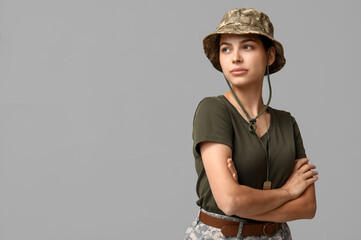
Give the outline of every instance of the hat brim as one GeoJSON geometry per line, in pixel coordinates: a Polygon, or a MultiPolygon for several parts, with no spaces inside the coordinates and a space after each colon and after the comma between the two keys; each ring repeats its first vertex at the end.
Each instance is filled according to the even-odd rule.
{"type": "MultiPolygon", "coordinates": [[[[286,62],[285,58],[282,44],[273,38],[262,33],[256,28],[252,29],[248,27],[243,29],[241,26],[234,27],[234,26],[224,27],[206,36],[203,40],[203,45],[204,51],[206,55],[211,62],[214,67],[221,72],[223,72],[219,61],[219,35],[224,34],[237,34],[241,35],[246,34],[255,34],[262,35],[268,38],[272,41],[275,48],[275,54],[276,52],[275,60],[273,64],[269,66],[269,73],[271,74],[276,72],[283,68],[286,62]]],[[[265,71],[265,75],[267,74],[265,71]]]]}

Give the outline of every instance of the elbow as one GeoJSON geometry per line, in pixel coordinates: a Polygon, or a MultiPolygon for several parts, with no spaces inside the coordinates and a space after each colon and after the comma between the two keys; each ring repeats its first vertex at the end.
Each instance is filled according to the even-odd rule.
{"type": "Polygon", "coordinates": [[[316,202],[315,202],[311,204],[308,204],[307,209],[307,214],[306,218],[308,219],[312,219],[314,218],[316,214],[317,206],[316,202]]]}
{"type": "Polygon", "coordinates": [[[224,214],[229,216],[236,215],[242,215],[241,210],[244,209],[240,206],[242,206],[241,199],[237,198],[233,196],[229,196],[224,198],[218,203],[220,204],[217,204],[219,208],[224,214]]]}
{"type": "Polygon", "coordinates": [[[235,200],[234,196],[223,194],[221,198],[215,198],[218,208],[226,215],[230,216],[234,215],[236,207],[235,200]]]}
{"type": "Polygon", "coordinates": [[[220,203],[218,207],[221,209],[224,214],[230,216],[235,215],[236,210],[235,201],[235,200],[230,197],[226,199],[225,199],[221,202],[220,203]]]}

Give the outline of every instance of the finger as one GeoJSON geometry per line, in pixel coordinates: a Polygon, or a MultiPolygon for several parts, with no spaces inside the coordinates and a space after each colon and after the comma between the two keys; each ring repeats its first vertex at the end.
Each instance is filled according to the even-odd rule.
{"type": "Polygon", "coordinates": [[[228,158],[227,161],[227,166],[229,170],[230,171],[232,176],[234,180],[234,181],[238,183],[238,179],[237,172],[235,168],[234,164],[232,160],[232,158],[228,158]]]}
{"type": "Polygon", "coordinates": [[[303,175],[307,178],[306,179],[314,177],[318,175],[318,172],[316,171],[309,171],[307,172],[303,175]]]}
{"type": "Polygon", "coordinates": [[[238,184],[238,178],[236,173],[233,174],[233,178],[238,184]]]}
{"type": "Polygon", "coordinates": [[[231,159],[229,157],[227,160],[227,166],[230,166],[231,162],[231,159]]]}
{"type": "Polygon", "coordinates": [[[232,163],[227,163],[227,166],[228,168],[231,173],[232,174],[233,174],[233,170],[231,164],[232,163]]]}
{"type": "Polygon", "coordinates": [[[298,169],[308,162],[310,160],[307,158],[303,158],[301,159],[297,159],[295,165],[295,169],[298,169]]]}
{"type": "Polygon", "coordinates": [[[231,158],[231,161],[232,167],[235,173],[237,174],[237,171],[235,167],[234,163],[231,158]]]}
{"type": "Polygon", "coordinates": [[[310,165],[310,169],[316,169],[316,166],[313,164],[308,164],[310,165]]]}
{"type": "Polygon", "coordinates": [[[234,171],[231,163],[228,163],[227,166],[230,172],[233,179],[237,184],[238,182],[238,180],[237,173],[234,171]]]}
{"type": "Polygon", "coordinates": [[[227,159],[227,164],[232,164],[232,159],[230,158],[227,159]]]}
{"type": "Polygon", "coordinates": [[[231,171],[232,178],[233,176],[235,180],[238,180],[237,173],[238,172],[231,171]]]}
{"type": "Polygon", "coordinates": [[[227,159],[227,162],[232,169],[233,172],[237,172],[236,171],[234,164],[232,160],[232,158],[228,158],[230,159],[227,159]]]}
{"type": "Polygon", "coordinates": [[[307,179],[306,182],[308,186],[314,183],[318,180],[318,176],[314,176],[314,177],[307,179]]]}
{"type": "Polygon", "coordinates": [[[235,169],[233,165],[233,163],[229,158],[227,161],[227,166],[232,175],[237,172],[235,170],[235,169]]]}
{"type": "Polygon", "coordinates": [[[304,173],[312,169],[315,169],[316,167],[315,165],[311,164],[305,164],[299,168],[299,172],[300,170],[303,174],[304,173]]]}
{"type": "Polygon", "coordinates": [[[295,168],[298,169],[309,161],[309,159],[305,158],[301,158],[303,159],[299,159],[296,161],[295,168]]]}

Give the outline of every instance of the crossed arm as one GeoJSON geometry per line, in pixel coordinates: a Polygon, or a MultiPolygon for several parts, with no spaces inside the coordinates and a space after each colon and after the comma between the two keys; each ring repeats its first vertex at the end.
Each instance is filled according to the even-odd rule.
{"type": "Polygon", "coordinates": [[[213,195],[219,208],[227,215],[236,215],[245,218],[263,221],[284,222],[298,219],[313,218],[316,210],[316,203],[314,183],[318,179],[314,164],[308,164],[308,159],[305,158],[297,160],[293,172],[285,184],[280,189],[266,190],[260,190],[251,188],[243,185],[239,185],[237,181],[237,173],[231,160],[229,160],[232,156],[232,151],[230,147],[223,144],[212,142],[202,142],[200,148],[203,162],[213,195]]]}

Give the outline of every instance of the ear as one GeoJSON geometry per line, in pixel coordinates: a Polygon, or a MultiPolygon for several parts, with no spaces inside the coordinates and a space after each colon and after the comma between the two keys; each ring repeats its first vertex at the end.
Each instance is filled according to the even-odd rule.
{"type": "Polygon", "coordinates": [[[270,66],[274,63],[276,55],[274,46],[271,46],[268,50],[269,57],[268,61],[268,65],[270,66]]]}

